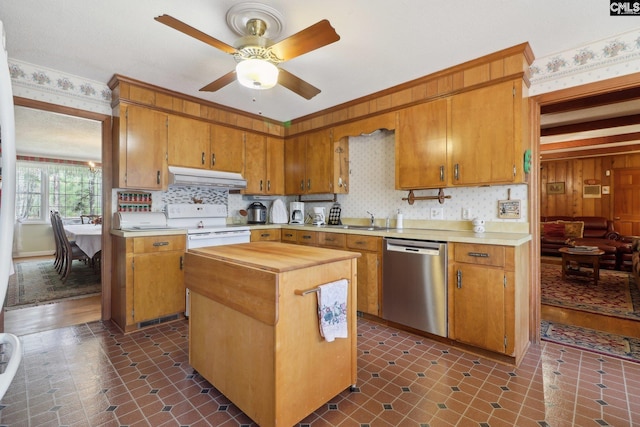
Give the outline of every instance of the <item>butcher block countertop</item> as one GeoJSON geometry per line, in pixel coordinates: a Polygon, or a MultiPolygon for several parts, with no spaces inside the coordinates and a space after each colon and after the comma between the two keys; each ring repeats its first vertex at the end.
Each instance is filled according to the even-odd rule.
{"type": "Polygon", "coordinates": [[[276,273],[280,273],[334,262],[353,258],[355,253],[351,252],[308,246],[294,245],[277,242],[255,242],[250,243],[192,249],[187,252],[254,268],[260,269],[276,273]]]}

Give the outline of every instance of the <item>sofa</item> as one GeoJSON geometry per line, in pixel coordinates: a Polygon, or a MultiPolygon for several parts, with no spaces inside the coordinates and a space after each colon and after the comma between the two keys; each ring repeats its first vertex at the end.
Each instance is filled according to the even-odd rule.
{"type": "Polygon", "coordinates": [[[635,238],[637,239],[633,239],[631,247],[632,255],[631,254],[632,264],[631,271],[635,280],[636,285],[640,290],[640,239],[635,238]]]}
{"type": "Polygon", "coordinates": [[[606,269],[631,270],[631,242],[626,239],[614,230],[613,222],[604,217],[590,216],[571,217],[567,216],[547,216],[541,218],[541,255],[560,256],[559,248],[582,245],[589,246],[596,246],[605,252],[600,258],[600,267],[606,269]]]}

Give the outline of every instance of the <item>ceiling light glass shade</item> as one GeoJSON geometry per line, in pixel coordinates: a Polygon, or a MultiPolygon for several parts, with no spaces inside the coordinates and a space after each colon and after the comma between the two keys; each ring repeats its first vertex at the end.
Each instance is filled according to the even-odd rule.
{"type": "Polygon", "coordinates": [[[256,89],[268,89],[273,87],[277,84],[279,69],[273,64],[267,61],[258,59],[247,59],[238,63],[236,67],[237,79],[245,87],[256,89]]]}

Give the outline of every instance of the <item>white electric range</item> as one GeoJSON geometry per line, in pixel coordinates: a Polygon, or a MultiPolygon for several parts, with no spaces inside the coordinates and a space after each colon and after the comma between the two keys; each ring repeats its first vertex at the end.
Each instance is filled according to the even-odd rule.
{"type": "Polygon", "coordinates": [[[217,204],[167,204],[165,214],[167,218],[166,222],[167,228],[183,228],[187,230],[187,249],[211,246],[218,246],[239,243],[248,243],[250,239],[250,228],[245,225],[230,225],[226,224],[227,212],[227,205],[217,204]]]}

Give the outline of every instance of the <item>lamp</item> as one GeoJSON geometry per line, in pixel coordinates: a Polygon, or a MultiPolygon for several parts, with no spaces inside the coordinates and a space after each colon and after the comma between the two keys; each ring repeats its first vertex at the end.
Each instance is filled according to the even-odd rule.
{"type": "Polygon", "coordinates": [[[242,85],[249,88],[262,90],[271,88],[277,85],[279,69],[273,64],[265,60],[253,58],[255,59],[245,59],[238,63],[236,67],[236,72],[238,80],[242,85]]]}

